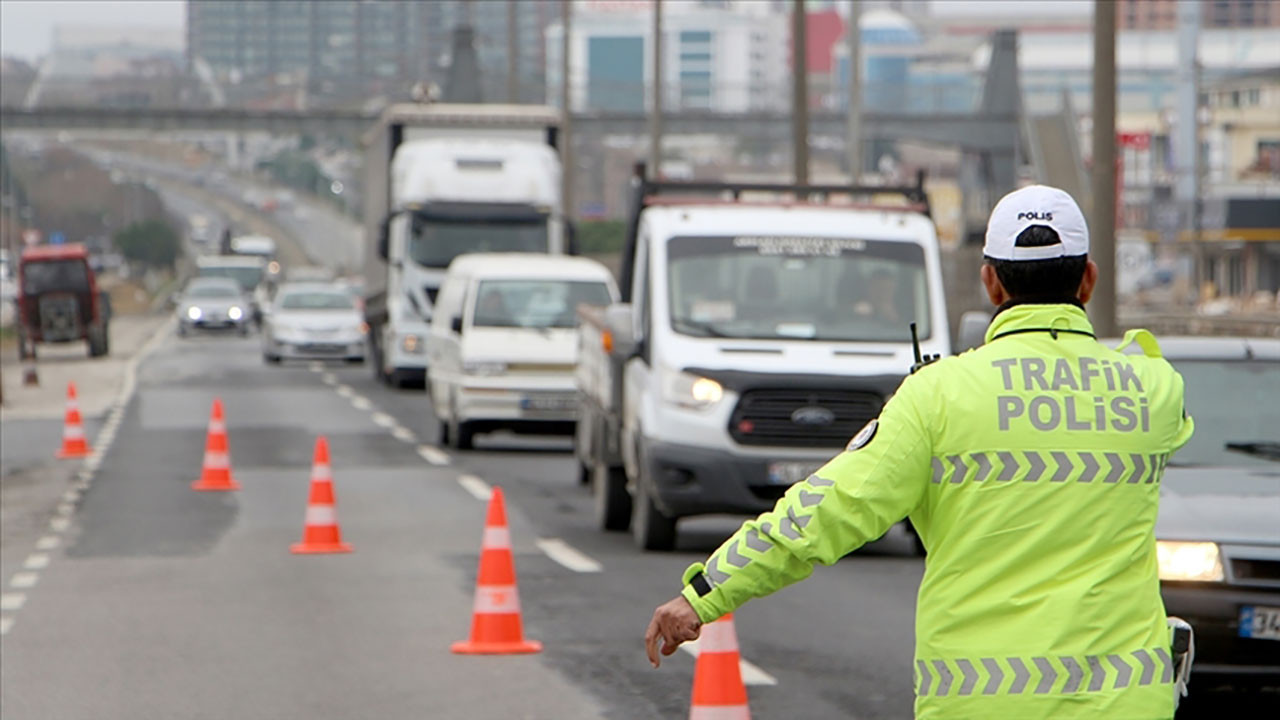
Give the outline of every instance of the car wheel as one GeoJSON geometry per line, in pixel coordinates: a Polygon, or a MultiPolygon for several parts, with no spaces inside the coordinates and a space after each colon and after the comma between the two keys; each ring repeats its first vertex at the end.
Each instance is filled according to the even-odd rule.
{"type": "Polygon", "coordinates": [[[107,355],[109,351],[109,341],[106,326],[99,327],[90,327],[87,332],[88,348],[89,357],[99,357],[107,355]]]}
{"type": "Polygon", "coordinates": [[[625,472],[620,468],[612,468],[602,464],[597,464],[592,473],[592,486],[596,520],[598,528],[608,531],[625,531],[629,528],[632,518],[632,498],[626,488],[625,472]]]}
{"type": "Polygon", "coordinates": [[[647,551],[670,551],[674,549],[677,536],[676,518],[667,517],[655,505],[645,472],[642,466],[640,480],[637,484],[636,495],[632,500],[631,532],[637,547],[647,551]]]}
{"type": "Polygon", "coordinates": [[[281,356],[277,355],[269,354],[264,353],[263,357],[264,361],[268,364],[277,365],[281,363],[281,356]]]}

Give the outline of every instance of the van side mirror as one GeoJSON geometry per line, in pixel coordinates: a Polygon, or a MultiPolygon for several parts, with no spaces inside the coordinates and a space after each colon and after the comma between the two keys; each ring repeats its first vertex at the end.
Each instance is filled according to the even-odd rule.
{"type": "Polygon", "coordinates": [[[377,252],[380,259],[387,261],[389,257],[389,228],[391,217],[390,215],[382,220],[379,226],[379,234],[377,240],[377,252]]]}
{"type": "Polygon", "coordinates": [[[616,303],[605,307],[604,324],[608,331],[612,336],[613,349],[612,354],[619,357],[630,357],[637,352],[638,339],[634,327],[634,315],[630,304],[616,303]]]}
{"type": "Polygon", "coordinates": [[[452,316],[450,326],[453,331],[459,334],[462,334],[463,328],[462,316],[452,316]]]}
{"type": "Polygon", "coordinates": [[[990,313],[983,311],[971,311],[961,314],[956,351],[961,352],[981,346],[985,340],[985,335],[992,318],[990,313]]]}

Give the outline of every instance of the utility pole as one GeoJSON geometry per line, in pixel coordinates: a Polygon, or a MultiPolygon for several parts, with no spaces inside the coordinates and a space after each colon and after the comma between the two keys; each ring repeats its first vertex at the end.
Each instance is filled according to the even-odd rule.
{"type": "Polygon", "coordinates": [[[507,0],[507,103],[515,104],[519,102],[518,57],[519,46],[518,41],[518,22],[516,0],[507,0]]]}
{"type": "Polygon", "coordinates": [[[1195,261],[1192,277],[1198,300],[1201,289],[1209,278],[1206,273],[1204,247],[1201,236],[1200,196],[1199,107],[1198,38],[1201,21],[1201,8],[1199,3],[1179,3],[1177,8],[1178,72],[1178,89],[1176,95],[1176,112],[1172,138],[1176,171],[1175,194],[1180,228],[1191,229],[1195,261]]]}
{"type": "Polygon", "coordinates": [[[663,105],[662,18],[662,0],[653,0],[652,52],[653,51],[649,157],[647,174],[652,178],[661,178],[662,139],[663,125],[662,119],[663,105]]]}
{"type": "Polygon", "coordinates": [[[849,0],[849,17],[846,29],[846,44],[849,63],[847,122],[847,157],[849,168],[851,185],[857,185],[862,167],[861,140],[861,116],[862,112],[861,93],[860,32],[859,24],[861,0],[849,0]]]}
{"type": "Polygon", "coordinates": [[[1099,337],[1116,337],[1118,333],[1116,299],[1116,256],[1115,235],[1116,213],[1116,152],[1115,119],[1116,91],[1115,44],[1116,5],[1110,0],[1094,0],[1094,62],[1092,84],[1093,101],[1092,146],[1092,200],[1091,257],[1099,268],[1099,278],[1090,307],[1095,330],[1099,337]]]}
{"type": "Polygon", "coordinates": [[[573,187],[572,181],[574,177],[572,151],[572,123],[570,63],[572,0],[561,0],[562,20],[561,65],[561,91],[562,127],[559,140],[562,169],[562,203],[565,220],[570,221],[574,215],[572,195],[573,187]]]}
{"type": "Polygon", "coordinates": [[[804,0],[793,0],[792,25],[792,67],[793,103],[792,113],[794,182],[799,185],[808,184],[808,114],[806,46],[806,21],[804,0]]]}

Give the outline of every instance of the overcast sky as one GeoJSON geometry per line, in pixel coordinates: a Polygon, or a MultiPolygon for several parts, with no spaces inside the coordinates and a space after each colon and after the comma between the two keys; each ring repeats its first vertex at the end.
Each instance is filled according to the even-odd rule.
{"type": "Polygon", "coordinates": [[[181,0],[0,0],[0,56],[15,56],[30,60],[47,52],[51,44],[53,28],[57,25],[144,26],[182,29],[185,19],[185,2],[181,0]]]}

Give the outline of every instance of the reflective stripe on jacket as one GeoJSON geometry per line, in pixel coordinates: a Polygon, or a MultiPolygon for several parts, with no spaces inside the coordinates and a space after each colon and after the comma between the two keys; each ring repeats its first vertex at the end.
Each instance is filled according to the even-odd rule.
{"type": "Polygon", "coordinates": [[[875,422],[813,476],[791,487],[773,510],[747,523],[707,560],[704,574],[712,589],[702,597],[689,585],[683,593],[705,622],[809,575],[815,563],[831,564],[909,515],[928,551],[917,607],[914,668],[917,718],[1169,718],[1173,712],[1172,671],[1165,615],[1159,592],[1154,533],[1161,474],[1172,453],[1189,439],[1194,425],[1183,409],[1183,380],[1161,356],[1149,332],[1130,333],[1143,354],[1122,354],[1096,342],[1084,311],[1072,305],[1018,305],[996,315],[983,347],[934,363],[906,379],[875,422]]]}

